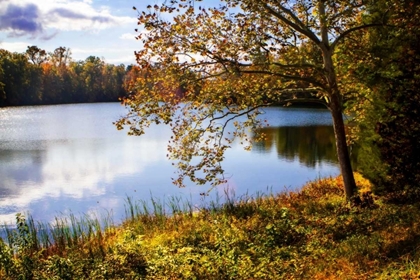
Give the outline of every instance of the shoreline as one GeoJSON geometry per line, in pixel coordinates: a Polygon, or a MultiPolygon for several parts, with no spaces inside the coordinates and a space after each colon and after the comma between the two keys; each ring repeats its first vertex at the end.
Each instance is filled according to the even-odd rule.
{"type": "Polygon", "coordinates": [[[143,205],[130,200],[126,206],[127,220],[117,227],[110,223],[103,229],[94,221],[80,221],[74,216],[67,218],[72,227],[50,227],[56,230],[53,235],[55,241],[48,246],[45,237],[37,243],[30,228],[37,225],[32,219],[22,220],[15,234],[11,234],[14,246],[10,247],[1,241],[0,275],[2,279],[13,279],[20,274],[37,278],[57,277],[75,279],[256,279],[411,279],[418,275],[420,264],[420,241],[417,237],[420,233],[420,203],[408,205],[388,204],[380,198],[370,195],[370,183],[356,173],[359,189],[365,199],[363,207],[353,207],[345,200],[341,178],[323,178],[306,184],[300,191],[262,196],[258,195],[240,198],[228,198],[224,204],[214,204],[197,211],[189,205],[176,200],[172,201],[173,215],[167,215],[158,203],[152,202],[152,208],[148,209],[143,205]]]}

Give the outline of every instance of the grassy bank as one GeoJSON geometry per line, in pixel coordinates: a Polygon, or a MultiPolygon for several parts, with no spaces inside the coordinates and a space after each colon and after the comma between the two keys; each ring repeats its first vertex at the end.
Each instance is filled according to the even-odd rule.
{"type": "MultiPolygon", "coordinates": [[[[154,202],[151,209],[128,199],[127,204],[128,219],[123,225],[116,228],[110,223],[102,230],[94,220],[79,221],[73,218],[49,227],[56,235],[39,232],[46,225],[37,225],[32,221],[19,217],[17,230],[9,232],[9,244],[2,243],[0,247],[0,279],[210,279],[417,279],[420,275],[420,204],[402,205],[389,204],[365,194],[361,207],[352,207],[345,201],[340,178],[330,178],[308,183],[300,192],[256,197],[228,198],[228,202],[222,205],[214,204],[197,212],[187,203],[175,199],[168,204],[175,214],[166,215],[161,204],[154,202]]],[[[361,192],[369,191],[369,183],[357,176],[361,192]]]]}

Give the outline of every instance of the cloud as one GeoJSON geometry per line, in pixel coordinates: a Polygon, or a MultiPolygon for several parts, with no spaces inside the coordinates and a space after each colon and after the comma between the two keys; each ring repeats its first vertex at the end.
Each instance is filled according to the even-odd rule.
{"type": "MultiPolygon", "coordinates": [[[[159,139],[152,135],[140,142],[135,139],[128,139],[117,143],[111,139],[90,138],[82,131],[95,131],[95,122],[88,119],[79,129],[83,134],[72,135],[76,140],[44,140],[49,143],[47,150],[38,150],[39,147],[23,149],[37,149],[32,152],[28,150],[23,151],[15,150],[25,146],[19,141],[5,141],[0,156],[0,178],[0,194],[0,223],[2,225],[18,212],[34,209],[39,202],[51,201],[51,205],[44,207],[51,207],[54,203],[58,209],[62,207],[58,204],[66,201],[72,203],[86,199],[98,197],[110,196],[111,186],[119,186],[117,182],[131,176],[141,178],[149,166],[157,165],[161,167],[166,161],[165,149],[160,148],[166,146],[165,136],[159,139]],[[39,162],[33,159],[39,157],[39,162]],[[25,173],[29,176],[21,176],[25,173]]],[[[121,134],[113,128],[110,122],[100,127],[104,131],[111,131],[115,135],[121,134]]],[[[53,127],[66,125],[59,119],[53,119],[49,124],[53,127]]],[[[49,209],[43,213],[42,219],[50,215],[54,216],[54,212],[49,209]]],[[[166,164],[166,174],[172,174],[173,170],[170,164],[166,164]]],[[[41,134],[47,138],[52,137],[59,139],[62,135],[54,135],[41,134]]],[[[4,136],[0,140],[13,139],[13,137],[4,136]]],[[[43,131],[49,127],[41,126],[38,131],[43,131]]],[[[120,196],[124,193],[116,191],[116,195],[120,196]]],[[[103,204],[109,209],[112,205],[103,204]]]]}
{"type": "Polygon", "coordinates": [[[136,36],[138,36],[138,35],[130,33],[126,33],[122,34],[119,38],[125,40],[136,40],[136,36]]]}
{"type": "MultiPolygon", "coordinates": [[[[84,48],[86,49],[78,48],[71,48],[73,57],[78,57],[78,59],[84,60],[87,55],[91,55],[93,52],[97,56],[103,58],[106,63],[115,64],[123,64],[127,65],[136,63],[134,52],[135,48],[125,47],[108,47],[104,48],[84,48]]],[[[1,43],[0,46],[1,48],[1,43]]]]}
{"type": "Polygon", "coordinates": [[[113,18],[108,16],[94,16],[90,17],[86,15],[64,8],[59,8],[52,10],[49,15],[55,15],[59,17],[70,19],[76,19],[90,20],[94,22],[107,23],[111,22],[111,23],[115,22],[113,18]]]}
{"type": "Polygon", "coordinates": [[[99,48],[72,48],[72,53],[91,54],[92,52],[101,55],[101,53],[115,53],[128,52],[132,53],[135,51],[131,48],[124,48],[118,47],[120,48],[114,47],[115,48],[106,47],[103,47],[99,48]]]}
{"type": "Polygon", "coordinates": [[[55,36],[60,32],[56,31],[53,33],[49,34],[45,34],[40,37],[41,40],[47,41],[55,37],[55,36]]]}
{"type": "Polygon", "coordinates": [[[28,41],[29,42],[0,42],[0,48],[3,49],[7,50],[11,52],[25,52],[27,48],[27,47],[31,45],[32,44],[28,41]]]}
{"type": "Polygon", "coordinates": [[[130,54],[132,55],[121,56],[114,58],[110,59],[106,59],[104,60],[108,63],[115,64],[121,64],[121,63],[125,65],[136,64],[136,60],[134,54],[130,54]]]}
{"type": "Polygon", "coordinates": [[[44,0],[41,4],[32,0],[21,0],[19,5],[11,3],[10,1],[0,1],[0,32],[3,31],[7,33],[9,37],[13,37],[28,36],[32,38],[38,37],[44,40],[48,40],[55,36],[58,32],[65,31],[82,31],[94,32],[116,26],[136,22],[136,18],[130,17],[116,16],[112,15],[109,7],[103,6],[97,9],[93,6],[92,1],[86,0],[63,0],[59,1],[51,0],[44,0]]]}
{"type": "Polygon", "coordinates": [[[55,14],[62,17],[66,18],[77,19],[87,19],[88,17],[79,13],[72,11],[68,9],[62,8],[56,8],[49,13],[51,14],[55,14]]]}
{"type": "Polygon", "coordinates": [[[10,32],[9,36],[15,37],[24,35],[28,33],[33,35],[42,32],[43,30],[42,24],[40,22],[40,12],[37,6],[33,4],[29,4],[22,6],[18,6],[13,4],[9,4],[6,9],[5,13],[0,15],[0,30],[6,30],[10,32]]]}

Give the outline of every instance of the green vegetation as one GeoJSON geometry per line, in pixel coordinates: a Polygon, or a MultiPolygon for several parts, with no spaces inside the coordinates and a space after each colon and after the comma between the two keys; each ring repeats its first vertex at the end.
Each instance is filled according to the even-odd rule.
{"type": "MultiPolygon", "coordinates": [[[[115,124],[120,130],[129,125],[129,135],[141,135],[152,122],[170,124],[173,133],[168,149],[168,157],[176,161],[180,175],[173,182],[181,187],[185,177],[200,185],[210,182],[214,185],[224,182],[222,163],[226,151],[237,137],[245,143],[260,142],[260,147],[269,146],[278,131],[267,129],[264,121],[257,118],[264,106],[301,102],[322,103],[331,111],[338,159],[343,177],[317,180],[296,193],[236,198],[228,195],[226,204],[213,203],[200,209],[176,199],[169,202],[170,214],[165,210],[168,205],[152,200],[152,209],[144,202],[138,203],[128,200],[127,221],[118,229],[109,223],[102,229],[98,220],[57,220],[55,225],[35,225],[34,220],[17,215],[17,230],[6,230],[7,242],[0,243],[0,277],[7,279],[356,279],[419,279],[420,270],[419,133],[419,64],[420,4],[413,0],[399,1],[282,1],[225,0],[218,8],[201,7],[198,0],[171,0],[139,13],[138,22],[147,30],[138,36],[144,48],[136,53],[139,66],[131,68],[126,84],[132,95],[123,101],[131,110],[115,124]],[[352,130],[360,146],[361,170],[373,184],[352,173],[343,116],[344,109],[349,109],[357,124],[347,129],[352,130]],[[176,14],[171,20],[167,20],[168,14],[176,14]]],[[[0,93],[5,103],[14,104],[7,92],[15,92],[16,102],[39,99],[43,94],[23,87],[32,84],[56,89],[68,78],[48,80],[51,84],[39,79],[40,69],[54,77],[81,74],[87,67],[92,74],[99,60],[90,56],[84,65],[71,64],[75,69],[65,73],[65,50],[59,48],[48,65],[42,57],[47,54],[35,48],[29,48],[26,56],[0,51],[0,93]]],[[[93,97],[101,82],[88,74],[83,81],[93,97]]],[[[277,141],[279,153],[286,141],[277,141]]],[[[68,96],[53,91],[55,97],[68,96]]],[[[296,152],[304,149],[295,144],[296,152]]]]}
{"type": "Polygon", "coordinates": [[[322,104],[330,110],[333,122],[336,152],[347,199],[356,202],[360,200],[354,180],[348,145],[350,140],[346,132],[351,131],[360,148],[360,171],[374,183],[373,191],[378,195],[387,195],[403,203],[419,198],[420,161],[419,82],[420,5],[418,1],[365,1],[341,0],[285,1],[221,0],[219,6],[208,8],[206,1],[170,0],[138,12],[138,24],[147,31],[137,36],[143,44],[142,49],[136,53],[140,76],[127,86],[135,93],[123,101],[130,111],[116,123],[118,129],[129,128],[130,135],[142,135],[152,122],[170,124],[173,133],[168,146],[168,156],[178,168],[178,177],[172,181],[182,187],[185,177],[198,184],[211,183],[215,185],[225,182],[222,165],[225,152],[238,137],[248,150],[252,144],[269,140],[271,130],[264,129],[268,124],[259,118],[264,107],[300,102],[322,104]],[[342,117],[346,112],[355,124],[346,127],[342,117]]]}
{"type": "MultiPolygon", "coordinates": [[[[364,84],[365,90],[360,92],[361,96],[358,99],[358,104],[355,108],[359,129],[356,133],[361,150],[359,154],[360,170],[373,184],[375,193],[383,195],[389,195],[391,199],[404,203],[408,200],[418,200],[420,196],[420,116],[420,47],[420,3],[413,1],[399,1],[393,4],[393,9],[388,11],[388,22],[393,26],[370,30],[365,36],[364,45],[360,48],[365,52],[359,54],[360,60],[354,66],[354,77],[364,84]]],[[[379,17],[388,8],[387,1],[377,1],[370,11],[379,17]]]]}
{"type": "Polygon", "coordinates": [[[0,106],[34,105],[91,102],[100,102],[117,101],[128,93],[124,87],[125,75],[131,71],[130,66],[126,69],[124,65],[118,65],[108,64],[98,57],[90,56],[83,61],[74,61],[71,57],[70,48],[60,47],[49,53],[35,46],[28,46],[26,53],[9,52],[0,48],[0,106]]]}
{"type": "Polygon", "coordinates": [[[137,61],[143,73],[130,87],[135,94],[124,101],[130,111],[116,123],[119,130],[127,126],[131,135],[142,135],[151,123],[163,123],[171,125],[173,132],[168,151],[168,157],[175,161],[179,171],[173,183],[182,187],[185,177],[198,184],[211,183],[215,185],[224,182],[222,163],[225,151],[230,148],[235,138],[240,138],[247,149],[251,143],[249,134],[256,136],[252,140],[260,141],[266,138],[261,128],[268,125],[256,116],[263,113],[262,107],[300,102],[322,104],[331,111],[338,162],[343,179],[346,199],[354,199],[358,196],[352,169],[343,117],[346,101],[357,96],[357,92],[347,85],[348,69],[342,65],[351,64],[355,57],[348,55],[359,49],[359,45],[345,44],[369,29],[386,25],[386,17],[376,17],[367,12],[371,2],[350,0],[330,1],[321,0],[307,1],[289,1],[221,0],[218,6],[208,8],[206,1],[181,0],[170,0],[138,12],[138,24],[147,31],[139,34],[138,38],[143,44],[142,49],[136,53],[137,61]],[[347,56],[342,55],[343,45],[350,50],[347,56]],[[181,87],[183,94],[175,94],[175,90],[181,87]]]}
{"type": "Polygon", "coordinates": [[[194,209],[192,205],[176,198],[164,203],[152,199],[152,208],[145,203],[127,199],[127,220],[121,227],[114,227],[108,222],[106,227],[101,229],[97,219],[84,219],[79,221],[72,216],[68,221],[58,220],[56,225],[49,228],[53,232],[49,235],[30,219],[17,215],[17,230],[8,230],[8,243],[0,242],[0,278],[5,279],[417,279],[420,269],[420,204],[403,205],[389,204],[371,195],[369,183],[357,174],[356,180],[363,199],[359,207],[352,207],[346,200],[343,193],[343,183],[341,178],[322,179],[309,183],[299,192],[235,198],[232,194],[226,196],[227,203],[221,204],[214,202],[201,209],[194,209]]]}

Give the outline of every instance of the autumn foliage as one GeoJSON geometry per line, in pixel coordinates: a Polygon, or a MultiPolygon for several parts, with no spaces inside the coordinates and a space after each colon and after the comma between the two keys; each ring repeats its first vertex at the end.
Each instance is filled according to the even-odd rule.
{"type": "Polygon", "coordinates": [[[142,29],[137,38],[143,46],[136,54],[138,64],[141,69],[152,74],[140,77],[132,86],[133,95],[123,102],[129,109],[128,115],[116,123],[119,129],[129,126],[129,134],[141,135],[150,124],[166,123],[172,127],[173,135],[168,147],[168,157],[175,161],[179,172],[178,177],[174,178],[174,183],[182,187],[186,178],[196,183],[217,185],[224,182],[222,163],[225,153],[234,139],[241,139],[247,149],[251,148],[250,134],[256,135],[255,140],[264,138],[259,134],[263,118],[261,108],[274,105],[284,105],[302,102],[323,103],[331,112],[340,167],[344,180],[346,198],[350,199],[357,194],[348,150],[343,117],[344,104],[350,92],[344,87],[339,65],[341,57],[337,57],[337,51],[350,35],[357,31],[385,24],[379,20],[369,23],[362,20],[366,15],[366,3],[358,1],[249,1],[224,0],[218,7],[208,7],[205,1],[179,1],[173,0],[160,5],[148,6],[147,10],[138,12],[138,22],[142,29]],[[182,89],[183,95],[176,94],[176,89],[182,89]]]}
{"type": "Polygon", "coordinates": [[[28,46],[27,52],[23,53],[11,52],[0,49],[0,106],[36,105],[93,102],[103,102],[116,101],[127,94],[124,86],[126,71],[125,66],[108,64],[98,57],[90,56],[83,61],[73,61],[70,49],[61,46],[50,53],[35,46],[28,46]]]}

